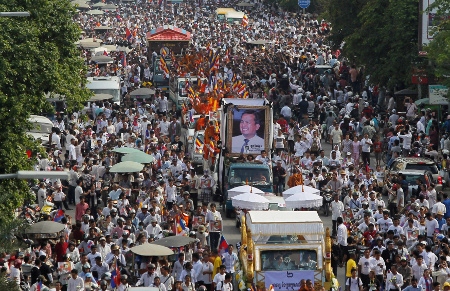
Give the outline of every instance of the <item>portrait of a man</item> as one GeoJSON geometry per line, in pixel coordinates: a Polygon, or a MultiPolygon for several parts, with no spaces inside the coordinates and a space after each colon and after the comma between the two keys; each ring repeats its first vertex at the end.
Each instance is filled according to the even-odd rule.
{"type": "Polygon", "coordinates": [[[241,154],[259,154],[264,148],[264,138],[258,135],[264,135],[264,129],[263,110],[241,110],[235,109],[233,113],[233,120],[234,124],[233,128],[232,147],[232,153],[241,154]]]}

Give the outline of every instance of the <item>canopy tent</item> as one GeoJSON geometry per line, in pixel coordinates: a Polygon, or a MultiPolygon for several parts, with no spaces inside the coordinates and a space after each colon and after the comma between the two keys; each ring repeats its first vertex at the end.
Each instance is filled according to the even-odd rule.
{"type": "Polygon", "coordinates": [[[155,241],[150,244],[152,244],[159,245],[171,248],[176,248],[184,246],[196,241],[196,239],[194,238],[189,237],[185,236],[168,236],[170,237],[163,238],[155,241]]]}
{"type": "Polygon", "coordinates": [[[270,213],[266,211],[249,211],[246,215],[246,223],[247,227],[253,234],[262,236],[283,235],[311,234],[314,235],[324,235],[325,233],[322,221],[316,211],[277,211],[275,215],[269,215],[270,213]]]}
{"type": "Polygon", "coordinates": [[[261,190],[252,186],[248,185],[244,185],[236,187],[235,187],[227,191],[228,199],[229,199],[237,195],[239,195],[243,193],[251,193],[249,192],[256,194],[263,194],[265,193],[261,190]]]}
{"type": "Polygon", "coordinates": [[[129,161],[126,161],[116,164],[110,168],[110,172],[113,173],[127,173],[140,172],[143,168],[144,167],[142,164],[135,162],[129,161]]]}
{"type": "Polygon", "coordinates": [[[311,193],[303,192],[299,192],[285,199],[286,207],[289,208],[293,209],[298,208],[307,208],[318,207],[322,206],[323,201],[323,197],[319,195],[311,193]]]}
{"type": "Polygon", "coordinates": [[[120,148],[116,148],[112,150],[114,152],[124,154],[136,153],[140,153],[142,151],[132,148],[126,147],[122,147],[120,148]]]}
{"type": "Polygon", "coordinates": [[[320,190],[317,189],[312,187],[299,185],[288,189],[286,190],[282,193],[285,199],[295,194],[300,193],[306,193],[320,195],[320,190]]]}
{"type": "Polygon", "coordinates": [[[147,88],[140,88],[135,90],[130,93],[130,96],[146,96],[150,97],[150,96],[155,94],[155,90],[147,88]]]}
{"type": "Polygon", "coordinates": [[[125,155],[121,160],[124,161],[130,161],[139,163],[144,164],[152,163],[154,161],[154,157],[143,152],[138,153],[138,152],[134,153],[130,153],[125,155]]]}
{"type": "Polygon", "coordinates": [[[167,256],[172,255],[174,254],[172,250],[168,247],[156,244],[144,243],[144,244],[131,248],[131,252],[137,255],[146,256],[167,256]]]}
{"type": "Polygon", "coordinates": [[[243,209],[256,210],[264,210],[268,209],[268,208],[270,201],[266,198],[260,195],[247,192],[249,193],[243,193],[238,195],[231,198],[233,207],[238,207],[243,209]]]}

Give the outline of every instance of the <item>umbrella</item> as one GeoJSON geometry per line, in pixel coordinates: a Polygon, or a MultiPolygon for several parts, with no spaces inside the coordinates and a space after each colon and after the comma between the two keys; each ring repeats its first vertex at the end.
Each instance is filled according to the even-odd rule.
{"type": "Polygon", "coordinates": [[[230,188],[227,192],[228,198],[229,199],[237,195],[244,193],[248,193],[250,192],[256,194],[263,194],[265,193],[261,190],[257,188],[253,187],[249,185],[245,185],[241,186],[235,187],[231,189],[230,188]]]}
{"type": "Polygon", "coordinates": [[[79,45],[77,46],[87,49],[91,49],[99,47],[102,44],[99,42],[80,42],[75,44],[79,45]]]}
{"type": "Polygon", "coordinates": [[[143,168],[144,167],[142,164],[135,162],[129,161],[126,161],[116,164],[110,168],[110,172],[113,173],[125,173],[140,172],[143,168]]]}
{"type": "Polygon", "coordinates": [[[104,45],[99,48],[105,48],[103,49],[109,52],[113,52],[117,51],[117,46],[115,45],[104,45]]]}
{"type": "Polygon", "coordinates": [[[63,224],[51,221],[42,221],[34,224],[24,232],[28,233],[26,234],[50,234],[57,233],[63,230],[64,230],[65,226],[63,224]]]}
{"type": "Polygon", "coordinates": [[[148,96],[153,95],[155,94],[155,90],[147,88],[140,88],[135,90],[130,93],[130,96],[148,96]]]}
{"type": "Polygon", "coordinates": [[[91,58],[91,62],[92,61],[99,64],[105,64],[112,63],[114,62],[114,58],[109,57],[102,55],[98,55],[100,56],[95,56],[91,58]]]}
{"type": "Polygon", "coordinates": [[[99,2],[91,6],[94,7],[98,8],[101,7],[106,6],[106,4],[102,2],[99,2]]]}
{"type": "Polygon", "coordinates": [[[103,11],[99,10],[91,10],[87,12],[86,13],[86,14],[93,15],[103,15],[104,13],[103,11]]]}
{"type": "Polygon", "coordinates": [[[118,8],[116,5],[112,4],[107,4],[104,6],[100,8],[103,10],[114,10],[118,8]]]}
{"type": "Polygon", "coordinates": [[[289,190],[286,190],[282,193],[284,198],[287,198],[295,194],[300,193],[308,193],[318,195],[320,195],[320,190],[317,189],[312,187],[307,186],[303,186],[303,190],[302,187],[302,185],[300,185],[287,189],[289,190]]]}
{"type": "Polygon", "coordinates": [[[322,206],[323,199],[322,196],[308,192],[299,192],[299,193],[292,195],[289,197],[285,199],[286,207],[287,208],[295,209],[296,208],[305,208],[318,207],[322,206]]]}
{"type": "Polygon", "coordinates": [[[168,236],[170,237],[163,238],[155,241],[150,244],[154,245],[153,244],[167,247],[172,248],[176,248],[184,246],[196,241],[196,239],[185,236],[168,236]]]}
{"type": "Polygon", "coordinates": [[[152,163],[154,161],[154,157],[143,152],[137,153],[137,152],[135,153],[130,153],[125,155],[121,160],[124,161],[130,161],[139,163],[144,164],[152,163]]]}
{"type": "Polygon", "coordinates": [[[75,8],[82,9],[90,9],[89,5],[87,3],[83,3],[75,2],[76,3],[71,3],[75,6],[77,7],[75,8]]]}
{"type": "Polygon", "coordinates": [[[131,248],[131,250],[134,254],[144,256],[167,256],[172,255],[174,254],[172,250],[167,247],[161,245],[145,243],[141,245],[131,248]]]}
{"type": "Polygon", "coordinates": [[[232,203],[233,207],[238,207],[243,209],[258,210],[263,210],[268,209],[268,206],[270,201],[266,198],[260,195],[248,192],[247,193],[243,193],[233,197],[232,199],[232,203]]]}
{"type": "Polygon", "coordinates": [[[95,94],[95,95],[91,97],[88,101],[92,102],[105,100],[109,100],[113,98],[114,97],[110,94],[95,94]]]}
{"type": "Polygon", "coordinates": [[[240,3],[236,4],[237,6],[244,7],[250,7],[254,6],[254,4],[246,2],[238,2],[240,3]]]}
{"type": "Polygon", "coordinates": [[[418,95],[418,92],[415,90],[408,89],[405,89],[398,91],[393,94],[397,96],[410,95],[418,95]]]}
{"type": "Polygon", "coordinates": [[[120,148],[116,148],[112,150],[114,152],[123,154],[140,153],[141,153],[141,151],[133,148],[126,147],[122,147],[120,148]]]}

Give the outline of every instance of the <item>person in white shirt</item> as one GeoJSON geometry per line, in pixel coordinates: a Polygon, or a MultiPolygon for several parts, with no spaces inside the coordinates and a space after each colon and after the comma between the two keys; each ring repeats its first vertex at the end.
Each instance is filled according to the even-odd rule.
{"type": "Polygon", "coordinates": [[[342,217],[338,217],[337,220],[338,227],[337,228],[337,241],[341,248],[347,246],[347,238],[348,234],[347,232],[347,228],[343,223],[343,219],[342,217]]]}
{"type": "Polygon", "coordinates": [[[346,282],[346,291],[362,291],[363,289],[363,285],[362,280],[358,277],[357,276],[357,271],[356,269],[352,269],[351,272],[352,276],[347,279],[346,282]]]}
{"type": "Polygon", "coordinates": [[[427,237],[433,240],[434,240],[434,233],[439,230],[439,225],[437,220],[432,217],[431,213],[427,213],[426,216],[425,222],[426,232],[427,237]]]}
{"type": "Polygon", "coordinates": [[[220,281],[216,287],[216,290],[225,291],[233,291],[232,276],[231,274],[226,274],[224,279],[221,283],[220,281]]]}
{"type": "Polygon", "coordinates": [[[67,291],[83,291],[84,289],[84,280],[80,277],[78,275],[78,271],[77,269],[73,269],[71,272],[71,278],[68,280],[67,291]]]}
{"type": "Polygon", "coordinates": [[[435,216],[438,213],[442,213],[444,215],[446,212],[446,206],[440,201],[442,201],[442,197],[439,195],[437,198],[437,202],[433,205],[432,206],[432,211],[431,211],[435,216]]]}
{"type": "Polygon", "coordinates": [[[411,149],[412,137],[412,135],[409,131],[409,127],[410,126],[406,125],[407,127],[404,133],[405,134],[400,134],[400,132],[396,135],[403,140],[403,156],[405,156],[406,157],[411,149]]]}
{"type": "Polygon", "coordinates": [[[372,142],[369,137],[367,133],[366,133],[360,143],[361,144],[362,160],[364,163],[365,164],[370,165],[370,148],[373,143],[372,142]]]}
{"type": "Polygon", "coordinates": [[[422,277],[424,271],[428,269],[428,266],[423,262],[423,258],[422,255],[419,255],[416,259],[416,263],[412,265],[412,273],[413,277],[417,278],[421,278],[421,275],[422,277]]]}
{"type": "Polygon", "coordinates": [[[395,264],[391,266],[390,272],[387,273],[386,280],[386,291],[400,291],[403,284],[403,276],[399,273],[397,271],[397,267],[395,264]]]}
{"type": "Polygon", "coordinates": [[[160,278],[161,282],[165,285],[167,291],[173,290],[173,288],[175,281],[172,275],[170,274],[168,266],[163,266],[161,269],[161,274],[160,278]]]}
{"type": "Polygon", "coordinates": [[[154,264],[149,264],[147,267],[147,272],[143,274],[142,274],[140,278],[136,284],[136,286],[142,286],[147,287],[151,286],[154,282],[155,277],[157,277],[157,275],[155,272],[156,268],[154,264]]]}
{"type": "Polygon", "coordinates": [[[334,199],[331,203],[332,217],[332,235],[335,236],[337,235],[337,219],[340,217],[342,217],[342,214],[344,210],[344,205],[339,199],[339,195],[337,194],[334,195],[334,199]]]}
{"type": "Polygon", "coordinates": [[[225,282],[225,274],[226,267],[223,265],[222,264],[219,268],[219,272],[214,276],[213,282],[214,290],[221,291],[221,287],[223,286],[218,286],[223,284],[221,284],[224,280],[225,282]]]}
{"type": "Polygon", "coordinates": [[[228,252],[224,253],[222,256],[222,261],[226,268],[226,272],[229,273],[234,274],[235,272],[234,264],[239,260],[238,259],[237,255],[234,253],[233,252],[233,246],[231,243],[228,247],[228,252]]]}
{"type": "Polygon", "coordinates": [[[200,285],[205,285],[207,288],[207,290],[211,290],[212,279],[213,269],[213,265],[209,260],[209,256],[208,254],[204,254],[203,256],[202,269],[201,275],[198,279],[199,286],[200,285]]]}
{"type": "Polygon", "coordinates": [[[384,260],[381,256],[381,252],[379,249],[375,249],[377,250],[374,250],[374,255],[371,259],[370,262],[370,266],[371,270],[375,272],[376,278],[381,282],[385,281],[384,280],[384,274],[386,270],[386,265],[384,260]]]}
{"type": "Polygon", "coordinates": [[[157,219],[155,218],[151,218],[151,224],[147,226],[146,230],[149,236],[153,236],[154,238],[158,237],[159,234],[162,233],[162,229],[160,225],[158,224],[157,223],[157,219]]]}

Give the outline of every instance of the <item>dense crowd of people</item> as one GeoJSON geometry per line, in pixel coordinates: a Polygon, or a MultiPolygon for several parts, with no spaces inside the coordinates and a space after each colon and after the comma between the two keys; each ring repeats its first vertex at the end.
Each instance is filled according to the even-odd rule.
{"type": "MultiPolygon", "coordinates": [[[[446,172],[448,165],[449,138],[439,139],[439,131],[449,131],[440,126],[435,112],[418,108],[411,98],[403,103],[404,114],[397,111],[400,104],[380,86],[366,83],[364,68],[349,64],[326,44],[326,35],[332,30],[328,23],[310,14],[287,13],[275,5],[257,2],[251,7],[238,7],[236,1],[214,3],[200,0],[173,4],[162,1],[121,2],[114,10],[104,10],[104,15],[91,15],[82,9],[74,19],[88,37],[121,48],[115,51],[98,51],[115,59],[113,64],[99,66],[91,61],[95,51],[81,47],[80,51],[90,68],[89,75],[117,76],[121,78],[122,105],[96,101],[82,111],[56,116],[46,156],[40,156],[37,170],[60,170],[69,172],[69,180],[42,181],[36,193],[38,206],[43,210],[50,201],[57,207],[42,218],[64,224],[64,230],[57,240],[37,239],[29,248],[13,254],[3,255],[4,271],[24,290],[126,290],[131,286],[155,287],[162,291],[227,291],[236,290],[235,265],[238,259],[232,245],[223,247],[220,195],[211,168],[194,164],[186,144],[180,139],[181,128],[189,125],[189,115],[203,114],[194,128],[208,130],[207,138],[217,141],[220,121],[208,117],[208,111],[193,100],[199,98],[204,105],[224,96],[238,98],[265,98],[271,102],[275,113],[273,127],[274,138],[271,152],[262,151],[260,155],[243,154],[238,157],[239,162],[268,163],[272,168],[276,194],[299,184],[334,191],[331,206],[334,242],[332,256],[334,276],[343,271],[347,279],[340,284],[350,291],[373,290],[399,291],[440,290],[450,287],[446,280],[450,274],[447,223],[450,216],[450,200],[446,194],[436,192],[434,182],[418,179],[419,191],[411,192],[407,181],[400,175],[390,174],[388,183],[384,176],[384,164],[390,165],[400,156],[428,155],[446,172]],[[164,25],[172,25],[192,32],[192,40],[181,56],[174,56],[168,78],[188,74],[207,78],[205,84],[193,84],[194,97],[182,109],[172,106],[166,93],[153,85],[152,56],[160,53],[147,49],[147,32],[164,25]],[[177,248],[174,261],[152,257],[132,256],[132,247],[177,235],[193,237],[193,243],[177,248]],[[122,148],[132,148],[152,156],[153,162],[132,173],[116,173],[109,170],[123,159],[122,148]],[[216,18],[215,8],[234,7],[245,12],[249,23],[227,23],[216,18]],[[136,100],[129,94],[140,86],[156,89],[155,95],[145,100],[136,100]],[[210,54],[219,56],[219,67],[211,71],[210,54]],[[262,39],[266,41],[262,46],[248,46],[248,42],[262,39]],[[239,82],[246,85],[243,93],[232,89],[239,82]],[[100,25],[111,28],[100,34],[96,29],[100,25]],[[67,215],[72,206],[75,216],[67,215]],[[317,66],[324,66],[328,68],[322,72],[317,66]]],[[[218,152],[214,151],[204,158],[212,165],[218,152]]],[[[300,291],[312,291],[313,286],[305,281],[300,291]]]]}

